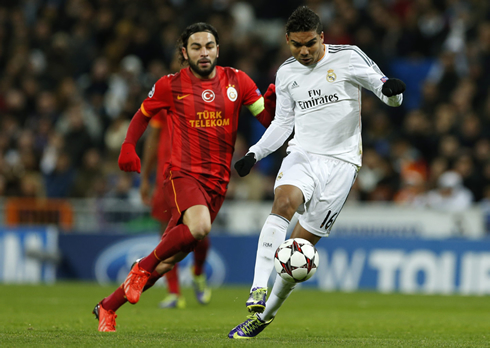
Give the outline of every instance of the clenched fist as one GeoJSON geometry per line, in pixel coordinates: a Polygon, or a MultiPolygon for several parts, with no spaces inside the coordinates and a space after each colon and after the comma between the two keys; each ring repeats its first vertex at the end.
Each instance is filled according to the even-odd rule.
{"type": "Polygon", "coordinates": [[[118,160],[118,164],[120,169],[126,172],[136,172],[141,173],[141,163],[140,159],[136,153],[134,145],[129,143],[122,143],[120,154],[118,160]]]}
{"type": "Polygon", "coordinates": [[[240,177],[243,177],[249,174],[256,161],[254,153],[247,153],[246,155],[236,162],[234,166],[236,170],[240,177]]]}

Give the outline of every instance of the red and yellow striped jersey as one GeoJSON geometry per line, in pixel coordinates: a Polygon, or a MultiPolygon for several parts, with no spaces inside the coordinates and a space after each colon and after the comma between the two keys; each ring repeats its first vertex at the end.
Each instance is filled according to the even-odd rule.
{"type": "Polygon", "coordinates": [[[169,139],[170,153],[166,177],[171,170],[178,171],[191,175],[208,188],[221,194],[225,194],[230,175],[230,167],[237,131],[239,114],[242,105],[251,105],[261,98],[261,94],[257,87],[250,77],[243,72],[236,69],[217,66],[215,78],[204,80],[199,79],[193,75],[189,68],[183,69],[178,73],[165,76],[159,79],[141,106],[141,112],[150,118],[164,109],[168,113],[165,117],[169,139]]]}

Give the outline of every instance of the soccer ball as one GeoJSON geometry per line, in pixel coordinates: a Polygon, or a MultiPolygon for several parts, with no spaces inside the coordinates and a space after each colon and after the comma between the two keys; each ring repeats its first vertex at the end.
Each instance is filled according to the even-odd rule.
{"type": "Polygon", "coordinates": [[[292,239],[288,239],[280,245],[276,251],[274,261],[275,265],[275,269],[282,278],[290,282],[303,282],[311,278],[315,273],[317,269],[319,261],[319,255],[314,245],[307,240],[300,238],[296,238],[292,239]]]}

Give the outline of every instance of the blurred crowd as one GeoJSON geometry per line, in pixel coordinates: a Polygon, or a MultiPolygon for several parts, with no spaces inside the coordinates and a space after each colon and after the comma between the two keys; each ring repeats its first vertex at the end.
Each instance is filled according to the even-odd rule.
{"type": "MultiPolygon", "coordinates": [[[[318,13],[324,22],[325,43],[357,45],[375,61],[386,75],[404,79],[427,67],[420,79],[407,80],[407,103],[402,107],[393,109],[384,105],[370,92],[364,92],[362,108],[364,164],[349,199],[357,201],[392,201],[406,205],[437,206],[440,201],[463,192],[466,199],[454,199],[454,207],[490,200],[490,1],[482,0],[310,0],[302,2],[289,0],[252,1],[226,0],[1,0],[0,7],[0,196],[80,198],[109,197],[131,199],[138,195],[138,176],[121,172],[117,166],[117,157],[130,120],[158,78],[181,69],[176,57],[176,43],[181,31],[192,22],[205,21],[216,27],[220,36],[220,55],[218,64],[242,69],[252,78],[263,93],[274,80],[276,70],[290,54],[284,38],[284,27],[287,18],[298,5],[307,5],[318,13]]],[[[258,164],[250,176],[239,180],[234,171],[227,199],[271,200],[275,176],[285,148],[258,164]]],[[[234,158],[240,158],[260,137],[265,129],[244,109],[234,158]]],[[[138,153],[142,153],[144,141],[139,141],[138,153]]]]}

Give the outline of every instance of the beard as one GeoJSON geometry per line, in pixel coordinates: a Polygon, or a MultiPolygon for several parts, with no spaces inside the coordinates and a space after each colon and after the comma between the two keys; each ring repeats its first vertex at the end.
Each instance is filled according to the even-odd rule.
{"type": "Polygon", "coordinates": [[[202,61],[210,62],[210,66],[209,67],[204,69],[199,66],[199,61],[195,62],[191,61],[190,59],[188,60],[187,61],[191,69],[196,73],[202,77],[206,77],[210,75],[212,73],[216,66],[217,62],[217,58],[216,57],[213,61],[209,59],[203,59],[199,60],[202,61]]]}

